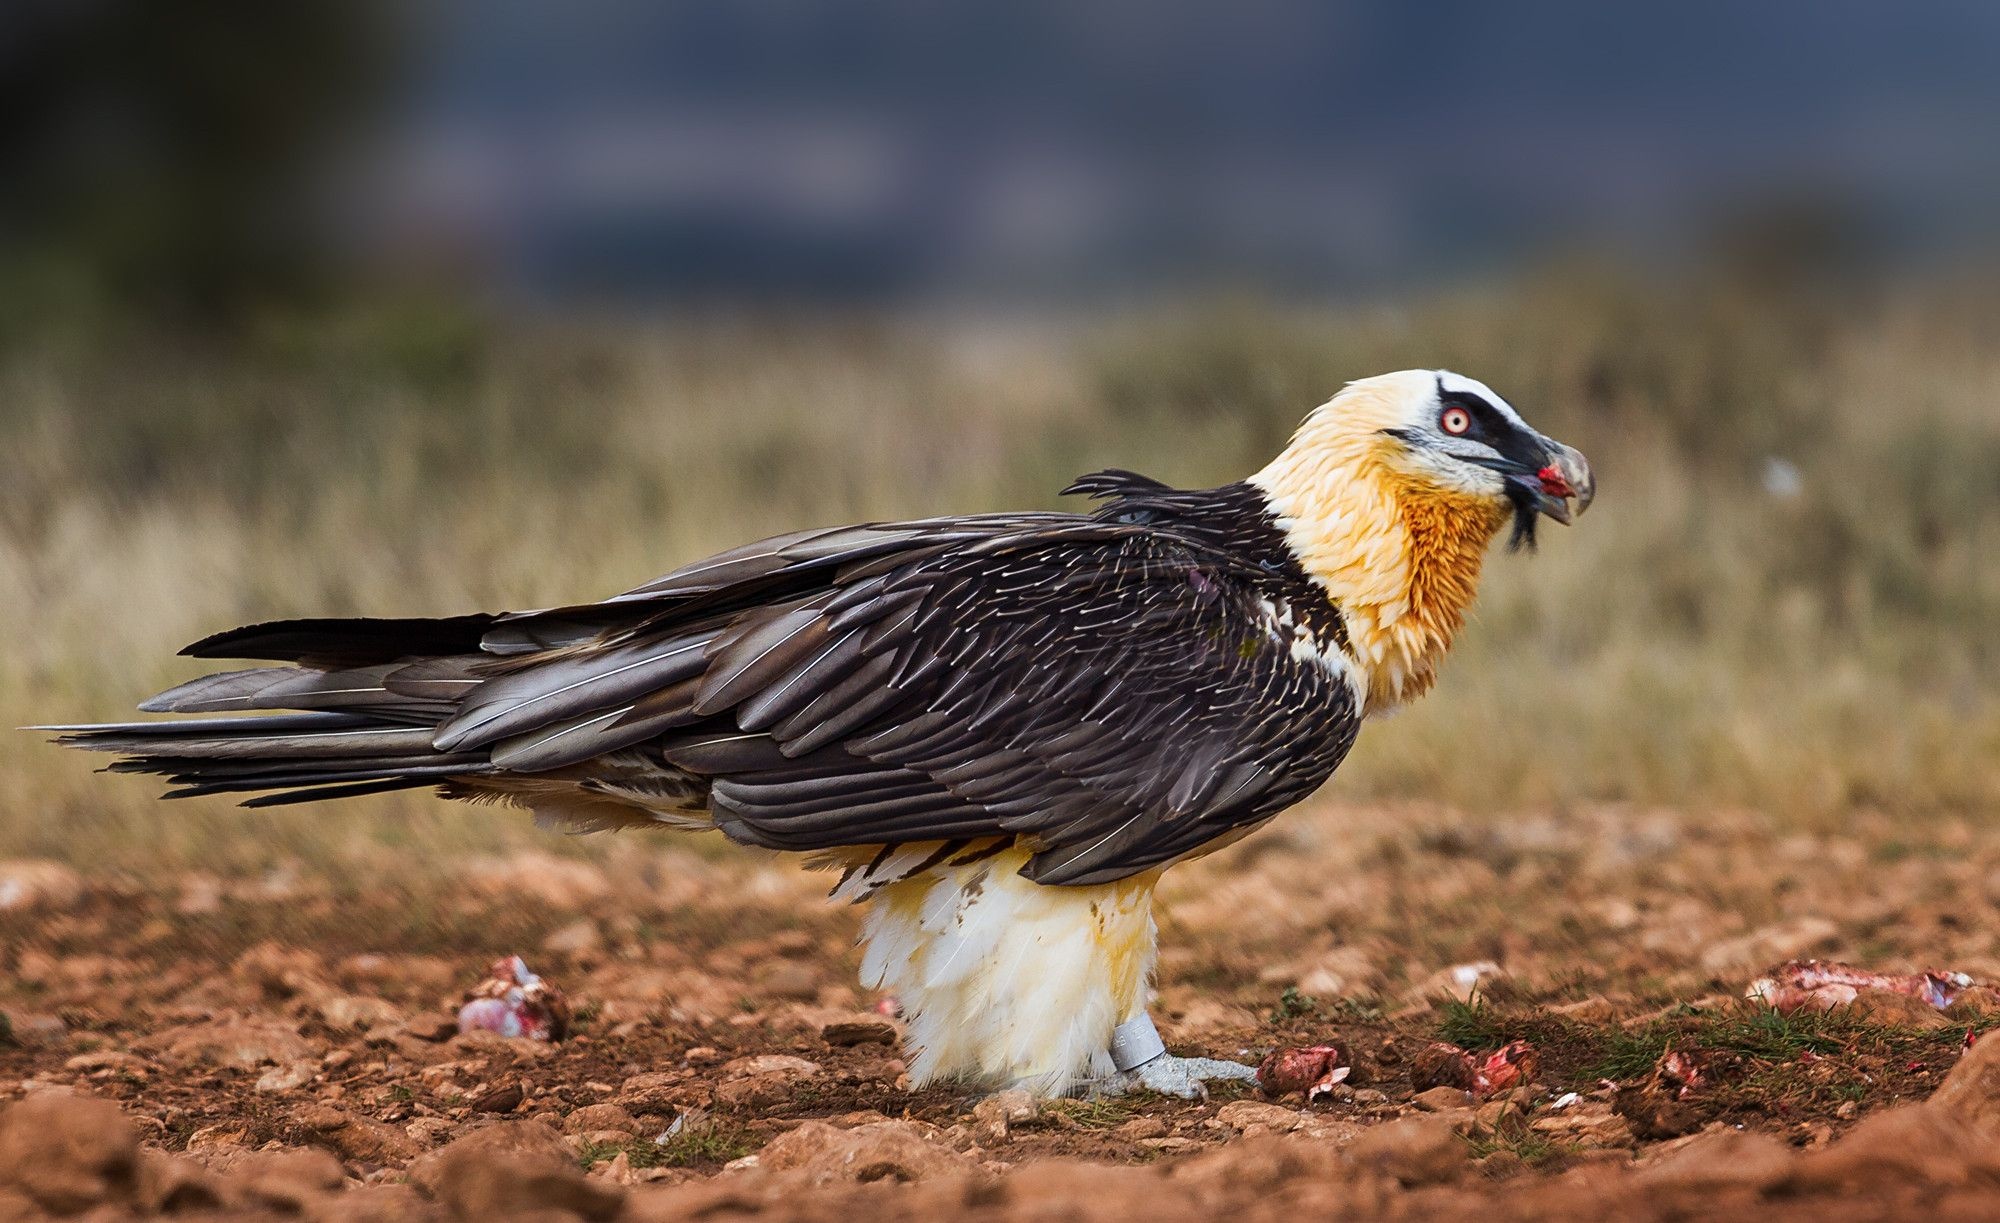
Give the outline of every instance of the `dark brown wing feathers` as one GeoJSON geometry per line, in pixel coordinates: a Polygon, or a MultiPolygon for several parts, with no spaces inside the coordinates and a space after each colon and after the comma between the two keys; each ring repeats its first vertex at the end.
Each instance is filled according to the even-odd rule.
{"type": "Polygon", "coordinates": [[[308,664],[212,675],[162,694],[146,707],[177,712],[287,708],[339,712],[193,723],[70,729],[66,741],[128,754],[119,769],[168,773],[188,793],[282,788],[274,801],[553,769],[583,777],[608,752],[704,787],[717,825],[744,842],[791,850],[1026,835],[1038,851],[1024,873],[1046,883],[1092,883],[1147,870],[1296,801],[1333,772],[1357,726],[1353,690],[1340,670],[1298,652],[1274,609],[1313,603],[1307,627],[1337,637],[1338,615],[1296,569],[1254,491],[1241,486],[1192,494],[1110,472],[1078,487],[1116,500],[1097,515],[1011,514],[801,532],[722,553],[601,604],[524,614],[425,621],[296,621],[234,630],[189,647],[199,657],[221,650],[308,664]]]}

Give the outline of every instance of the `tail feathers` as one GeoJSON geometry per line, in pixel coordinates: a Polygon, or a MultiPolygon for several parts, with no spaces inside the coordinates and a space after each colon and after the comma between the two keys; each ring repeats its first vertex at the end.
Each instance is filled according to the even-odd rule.
{"type": "Polygon", "coordinates": [[[330,668],[365,666],[424,656],[478,653],[482,637],[498,618],[488,613],[444,618],[316,618],[276,621],[235,628],[197,641],[181,651],[182,655],[200,658],[244,658],[305,663],[330,668]]]}
{"type": "Polygon", "coordinates": [[[267,806],[428,785],[496,771],[486,751],[442,753],[431,748],[432,728],[337,712],[256,717],[191,719],[186,721],[48,727],[63,745],[120,754],[107,771],[163,775],[174,788],[165,797],[282,790],[245,802],[246,806],[267,806]]]}
{"type": "Polygon", "coordinates": [[[476,688],[483,680],[468,670],[475,659],[445,658],[413,663],[391,663],[330,671],[303,667],[273,667],[215,673],[180,685],[152,697],[138,707],[148,713],[205,713],[266,709],[305,711],[347,709],[376,711],[402,720],[434,724],[449,714],[456,699],[476,688]]]}
{"type": "Polygon", "coordinates": [[[268,794],[244,800],[239,805],[245,808],[265,808],[334,799],[363,796],[430,785],[434,779],[421,777],[411,778],[391,778],[355,784],[333,785],[268,794]]]}

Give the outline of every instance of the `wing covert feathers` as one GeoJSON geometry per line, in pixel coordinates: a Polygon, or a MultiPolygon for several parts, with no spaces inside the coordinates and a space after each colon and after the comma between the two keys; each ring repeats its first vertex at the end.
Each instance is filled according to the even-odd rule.
{"type": "Polygon", "coordinates": [[[535,612],[419,620],[301,619],[251,626],[197,641],[186,654],[292,663],[206,675],[158,695],[141,708],[175,714],[267,714],[54,729],[71,745],[123,754],[115,769],[166,774],[183,794],[278,791],[251,803],[265,805],[436,784],[457,796],[506,798],[590,828],[656,819],[683,823],[703,807],[730,837],[776,849],[879,854],[844,886],[866,890],[912,862],[1023,842],[1034,851],[1023,873],[1044,884],[1098,883],[1139,873],[1262,820],[1323,782],[1352,742],[1357,715],[1338,614],[1296,568],[1255,491],[1241,485],[1194,494],[1114,471],[1072,486],[1110,503],[1096,514],[1004,514],[804,531],[723,552],[602,603],[535,612]]]}

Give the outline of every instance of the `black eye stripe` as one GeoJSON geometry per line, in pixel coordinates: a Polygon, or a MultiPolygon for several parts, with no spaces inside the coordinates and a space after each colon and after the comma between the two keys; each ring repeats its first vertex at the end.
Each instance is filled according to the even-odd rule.
{"type": "Polygon", "coordinates": [[[1439,401],[1444,408],[1457,407],[1467,412],[1475,425],[1465,436],[1500,436],[1510,431],[1511,425],[1499,411],[1478,395],[1463,391],[1439,389],[1439,401]]]}

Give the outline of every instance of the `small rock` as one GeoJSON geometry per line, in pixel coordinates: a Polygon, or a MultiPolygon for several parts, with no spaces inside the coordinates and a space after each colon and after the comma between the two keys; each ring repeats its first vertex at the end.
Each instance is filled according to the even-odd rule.
{"type": "Polygon", "coordinates": [[[1468,1001],[1495,981],[1505,977],[1505,971],[1498,963],[1491,961],[1476,961],[1454,965],[1438,970],[1409,991],[1409,995],[1414,1001],[1434,1002],[1440,1000],[1468,1001]]]}
{"type": "Polygon", "coordinates": [[[429,1042],[443,1042],[458,1033],[456,1017],[436,1012],[430,1012],[404,1020],[403,1031],[414,1038],[429,1042]]]}
{"type": "Polygon", "coordinates": [[[223,1067],[251,1069],[274,1064],[290,1064],[317,1056],[315,1048],[290,1027],[262,1020],[226,1019],[186,1025],[150,1038],[144,1043],[156,1047],[166,1059],[181,1063],[200,1062],[223,1067]]]}
{"type": "Polygon", "coordinates": [[[1476,1067],[1471,1056],[1458,1046],[1444,1042],[1431,1042],[1418,1051],[1412,1061],[1412,1084],[1420,1090],[1449,1087],[1469,1092],[1476,1078],[1476,1067]]]}
{"type": "Polygon", "coordinates": [[[574,1134],[606,1130],[617,1130],[636,1133],[639,1127],[633,1115],[618,1104],[603,1103],[585,1106],[574,1110],[563,1120],[563,1132],[574,1134]]]}
{"type": "MultiPolygon", "coordinates": [[[[894,1044],[897,1038],[897,1030],[894,1024],[885,1018],[873,1015],[857,1014],[853,1016],[824,1023],[820,1029],[820,1036],[834,1047],[849,1047],[867,1044],[894,1044]]],[[[689,1050],[690,1059],[694,1051],[689,1050]]]]}
{"type": "Polygon", "coordinates": [[[185,1214],[214,1210],[222,1204],[223,1195],[215,1177],[197,1162],[154,1150],[141,1150],[139,1157],[138,1181],[135,1204],[142,1214],[185,1214]]]}
{"type": "Polygon", "coordinates": [[[229,1189],[257,1205],[290,1213],[303,1213],[315,1199],[341,1189],[345,1181],[345,1172],[338,1160],[326,1150],[295,1150],[249,1152],[229,1163],[229,1189]]]}
{"type": "MultiPolygon", "coordinates": [[[[1168,1133],[1168,1127],[1165,1121],[1156,1117],[1138,1117],[1119,1125],[1112,1132],[1116,1137],[1135,1142],[1162,1137],[1168,1133]]],[[[1277,1107],[1267,1105],[1263,1107],[1277,1107]]]]}
{"type": "Polygon", "coordinates": [[[76,871],[61,863],[47,860],[12,860],[0,862],[0,911],[24,911],[71,908],[81,900],[84,890],[84,881],[76,871]]]}
{"type": "Polygon", "coordinates": [[[776,1171],[800,1171],[809,1182],[822,1185],[842,1182],[919,1181],[970,1170],[973,1165],[969,1159],[927,1139],[925,1131],[909,1121],[885,1121],[842,1130],[823,1122],[807,1121],[772,1140],[759,1154],[757,1166],[776,1171]]]}
{"type": "Polygon", "coordinates": [[[1551,1013],[1581,1024],[1594,1025],[1611,1022],[1616,1013],[1616,1007],[1608,1000],[1600,995],[1549,1008],[1551,1013]]]}
{"type": "Polygon", "coordinates": [[[568,1161],[571,1152],[559,1133],[551,1126],[538,1121],[485,1121],[467,1130],[445,1146],[426,1154],[411,1162],[406,1170],[409,1181],[429,1196],[437,1196],[446,1155],[458,1158],[477,1157],[478,1161],[503,1163],[514,1160],[535,1161],[547,1157],[568,1161]]]}
{"type": "Polygon", "coordinates": [[[419,1116],[404,1126],[404,1132],[414,1141],[425,1147],[430,1147],[446,1136],[456,1127],[449,1119],[435,1116],[419,1116]]]}
{"type": "Polygon", "coordinates": [[[554,1129],[536,1122],[499,1123],[468,1133],[410,1168],[411,1182],[430,1188],[436,1198],[458,1219],[499,1219],[526,1216],[550,1218],[578,1217],[591,1221],[608,1220],[621,1213],[624,1195],[619,1188],[585,1176],[572,1160],[554,1129]]]}
{"type": "Polygon", "coordinates": [[[335,993],[316,1001],[313,1010],[328,1026],[338,1029],[360,1031],[382,1024],[400,1023],[403,1017],[399,1008],[382,999],[361,995],[335,993]]]}
{"type": "Polygon", "coordinates": [[[720,1104],[738,1108],[767,1108],[790,1101],[800,1083],[819,1075],[819,1067],[804,1063],[812,1068],[808,1072],[786,1069],[730,1077],[714,1087],[714,1098],[720,1104]]]}
{"type": "Polygon", "coordinates": [[[1470,1092],[1460,1088],[1445,1086],[1439,1086],[1420,1092],[1410,1101],[1419,1111],[1434,1112],[1470,1108],[1475,1102],[1470,1092]]]}
{"type": "Polygon", "coordinates": [[[264,1072],[254,1084],[254,1090],[261,1093],[275,1093],[296,1090],[312,1080],[316,1072],[316,1064],[310,1061],[301,1060],[274,1067],[264,1072]]]}
{"type": "Polygon", "coordinates": [[[1586,1147],[1631,1147],[1635,1140],[1628,1122],[1605,1104],[1592,1102],[1575,1106],[1560,1113],[1548,1114],[1530,1121],[1530,1129],[1560,1141],[1570,1142],[1586,1147]]]}
{"type": "Polygon", "coordinates": [[[823,1068],[818,1064],[792,1055],[776,1054],[767,1054],[737,1058],[724,1063],[721,1069],[725,1076],[749,1076],[779,1073],[806,1076],[819,1074],[823,1068]]]}
{"type": "Polygon", "coordinates": [[[133,1197],[138,1187],[138,1141],[132,1127],[113,1102],[51,1089],[33,1094],[0,1111],[0,1187],[13,1186],[50,1213],[66,1215],[133,1197]]]}
{"type": "Polygon", "coordinates": [[[95,1077],[110,1075],[121,1075],[141,1079],[149,1078],[156,1068],[145,1059],[130,1053],[114,1050],[102,1050],[73,1056],[63,1063],[66,1070],[95,1077]]]}
{"type": "Polygon", "coordinates": [[[498,1114],[512,1112],[520,1106],[526,1095],[523,1085],[517,1082],[498,1087],[472,1097],[467,1103],[476,1112],[498,1114]]]}
{"type": "Polygon", "coordinates": [[[1299,1127],[1307,1115],[1295,1109],[1275,1104],[1251,1100],[1239,1100],[1222,1105],[1215,1118],[1233,1130],[1244,1132],[1257,1129],[1280,1133],[1289,1132],[1299,1127]]]}
{"type": "Polygon", "coordinates": [[[622,1186],[627,1186],[637,1183],[638,1179],[631,1166],[628,1152],[621,1149],[610,1159],[595,1162],[589,1170],[591,1176],[622,1186]]]}
{"type": "Polygon", "coordinates": [[[1522,1106],[1514,1100],[1502,1098],[1488,1101],[1476,1107],[1474,1118],[1474,1129],[1484,1133],[1496,1133],[1504,1123],[1522,1116],[1522,1106]]]}
{"type": "Polygon", "coordinates": [[[388,1124],[325,1104],[303,1106],[292,1113],[291,1120],[313,1144],[327,1147],[346,1159],[379,1165],[400,1165],[419,1153],[421,1149],[404,1131],[388,1124]]]}
{"type": "Polygon", "coordinates": [[[692,1100],[706,1096],[706,1087],[691,1083],[686,1075],[661,1072],[648,1072],[627,1078],[619,1090],[616,1102],[635,1113],[675,1113],[692,1100]]]}
{"type": "Polygon", "coordinates": [[[1028,1123],[1035,1119],[1038,1110],[1034,1099],[1027,1091],[1020,1089],[1009,1089],[985,1097],[974,1106],[973,1115],[983,1141],[991,1143],[1005,1142],[1011,1126],[1028,1123]]]}
{"type": "Polygon", "coordinates": [[[539,1041],[523,1036],[507,1036],[495,1031],[476,1028],[458,1033],[446,1046],[456,1057],[482,1057],[490,1059],[497,1065],[508,1065],[539,1060],[549,1055],[552,1047],[549,1042],[539,1041]]]}
{"type": "Polygon", "coordinates": [[[1885,1109],[1862,1119],[1839,1141],[1824,1144],[1796,1159],[1780,1188],[1803,1192],[1864,1191],[1888,1183],[1922,1183],[1957,1185],[1991,1167],[1990,1135],[1960,1122],[1949,1110],[1933,1108],[1928,1104],[1885,1109]]]}
{"type": "Polygon", "coordinates": [[[432,1223],[436,1214],[414,1189],[405,1184],[375,1183],[351,1188],[321,1201],[312,1217],[313,1223],[432,1223]]]}
{"type": "Polygon", "coordinates": [[[1761,1190],[1776,1184],[1786,1176],[1795,1158],[1790,1147],[1770,1135],[1719,1125],[1688,1140],[1685,1145],[1638,1174],[1643,1184],[1663,1189],[1675,1188],[1697,1192],[1738,1186],[1761,1190]]]}
{"type": "Polygon", "coordinates": [[[1965,1051],[1924,1106],[1957,1124],[1994,1139],[2000,1139],[2000,1036],[1988,1034],[1965,1051]]]}
{"type": "Polygon", "coordinates": [[[1463,1175],[1470,1163],[1470,1149],[1452,1125],[1443,1118],[1434,1116],[1413,1116],[1385,1123],[1363,1132],[1345,1149],[1349,1157],[1359,1166],[1394,1179],[1408,1187],[1447,1183],[1463,1175]]]}
{"type": "Polygon", "coordinates": [[[242,1147],[250,1139],[247,1130],[224,1123],[216,1123],[197,1128],[189,1136],[185,1145],[186,1151],[191,1154],[208,1154],[231,1151],[242,1147]]]}

